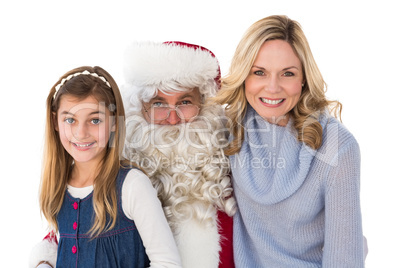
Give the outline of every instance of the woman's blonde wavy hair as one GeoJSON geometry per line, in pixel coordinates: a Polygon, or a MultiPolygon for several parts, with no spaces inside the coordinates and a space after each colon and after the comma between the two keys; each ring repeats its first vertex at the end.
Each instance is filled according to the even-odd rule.
{"type": "Polygon", "coordinates": [[[283,40],[289,43],[301,62],[303,70],[303,75],[305,82],[300,98],[296,106],[289,112],[294,121],[294,126],[298,133],[298,139],[314,149],[320,148],[322,141],[322,127],[318,121],[319,114],[327,108],[336,116],[340,117],[342,106],[338,101],[330,101],[325,98],[326,85],[314,59],[307,40],[299,23],[290,19],[286,16],[275,15],[264,18],[254,23],[246,32],[239,43],[237,47],[227,76],[223,77],[221,89],[213,101],[226,106],[226,113],[229,118],[228,125],[234,138],[225,152],[229,155],[233,155],[240,150],[244,137],[244,130],[242,123],[246,113],[247,103],[245,92],[244,82],[250,71],[260,49],[264,42],[271,40],[283,40]]]}
{"type": "Polygon", "coordinates": [[[70,177],[73,165],[73,159],[64,148],[60,140],[58,132],[55,129],[57,112],[59,108],[61,98],[66,95],[72,96],[82,100],[89,96],[95,97],[99,102],[103,102],[110,111],[115,125],[115,132],[111,134],[104,157],[98,167],[97,175],[94,182],[93,203],[95,214],[93,225],[89,232],[94,237],[98,235],[105,230],[110,230],[115,225],[117,216],[117,201],[115,180],[121,165],[120,158],[125,134],[124,109],[118,86],[110,74],[100,67],[95,67],[83,66],[72,70],[68,72],[59,79],[51,89],[47,99],[47,107],[45,137],[44,154],[40,193],[40,207],[42,212],[49,224],[51,229],[58,231],[57,217],[62,205],[68,181],[70,177]],[[65,82],[55,95],[56,91],[55,87],[65,78],[71,74],[84,72],[86,70],[91,73],[95,73],[105,78],[110,85],[110,87],[100,79],[90,75],[79,75],[65,82]]]}

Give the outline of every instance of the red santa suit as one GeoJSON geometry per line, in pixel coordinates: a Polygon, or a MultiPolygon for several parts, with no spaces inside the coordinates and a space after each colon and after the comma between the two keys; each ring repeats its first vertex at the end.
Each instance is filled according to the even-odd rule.
{"type": "Polygon", "coordinates": [[[223,151],[228,142],[225,135],[224,114],[222,107],[217,105],[206,105],[205,100],[215,95],[219,87],[220,71],[218,62],[212,52],[202,47],[180,42],[169,42],[165,43],[135,43],[128,47],[125,57],[124,73],[126,82],[121,88],[126,110],[126,138],[124,154],[126,158],[136,163],[147,173],[157,191],[175,238],[184,268],[194,268],[234,267],[232,244],[232,217],[236,210],[229,174],[229,162],[223,151]],[[198,116],[190,122],[174,125],[160,125],[148,123],[141,112],[142,104],[150,101],[160,89],[165,94],[188,91],[195,88],[199,89],[203,103],[198,116]]]}

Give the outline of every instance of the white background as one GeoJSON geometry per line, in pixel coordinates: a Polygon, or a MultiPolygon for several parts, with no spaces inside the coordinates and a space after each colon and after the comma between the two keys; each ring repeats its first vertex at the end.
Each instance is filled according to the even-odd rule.
{"type": "Polygon", "coordinates": [[[130,41],[156,41],[179,40],[202,45],[213,51],[220,62],[223,75],[227,71],[236,46],[246,29],[254,22],[269,15],[285,14],[301,23],[319,67],[328,85],[328,96],[344,103],[343,122],[354,135],[360,144],[362,158],[361,181],[361,194],[364,234],[369,240],[369,254],[366,261],[367,268],[402,267],[401,253],[402,233],[401,207],[402,203],[401,180],[402,153],[400,112],[402,69],[401,13],[398,1],[270,1],[224,1],[214,0],[192,1],[89,1],[81,0],[59,1],[27,1],[3,1],[0,5],[0,52],[1,148],[0,174],[1,236],[0,266],[26,267],[29,253],[33,245],[41,240],[46,233],[46,224],[39,211],[38,198],[44,130],[45,100],[50,89],[60,76],[70,69],[83,65],[99,65],[111,73],[118,83],[122,84],[122,55],[124,49],[130,41]]]}

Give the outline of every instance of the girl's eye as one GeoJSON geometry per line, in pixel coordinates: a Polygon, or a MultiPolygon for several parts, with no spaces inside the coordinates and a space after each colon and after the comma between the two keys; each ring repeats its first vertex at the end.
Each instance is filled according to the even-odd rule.
{"type": "Polygon", "coordinates": [[[92,124],[96,125],[101,123],[102,121],[99,119],[92,119],[91,122],[92,124]]]}
{"type": "Polygon", "coordinates": [[[72,118],[66,118],[64,121],[68,124],[72,124],[76,121],[72,118]]]}

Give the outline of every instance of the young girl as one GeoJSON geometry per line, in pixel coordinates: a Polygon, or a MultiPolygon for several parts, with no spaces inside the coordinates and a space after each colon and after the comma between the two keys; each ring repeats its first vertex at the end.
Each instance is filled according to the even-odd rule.
{"type": "MultiPolygon", "coordinates": [[[[113,78],[102,68],[85,66],[73,70],[65,74],[52,88],[47,100],[46,140],[40,198],[40,207],[51,228],[60,234],[56,267],[180,267],[180,259],[173,237],[154,189],[148,177],[137,169],[131,169],[119,160],[123,144],[125,131],[124,118],[124,110],[119,90],[113,78]]],[[[38,259],[35,265],[48,260],[38,259]]]]}

